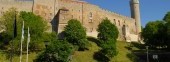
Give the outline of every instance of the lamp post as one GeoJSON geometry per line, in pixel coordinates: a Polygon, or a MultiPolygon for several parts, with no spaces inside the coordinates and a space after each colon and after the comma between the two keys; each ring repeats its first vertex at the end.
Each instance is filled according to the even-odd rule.
{"type": "Polygon", "coordinates": [[[49,44],[49,41],[44,41],[45,45],[46,49],[49,44]]]}
{"type": "Polygon", "coordinates": [[[147,62],[149,62],[149,56],[148,53],[149,55],[148,48],[149,46],[146,46],[147,54],[147,62]]]}

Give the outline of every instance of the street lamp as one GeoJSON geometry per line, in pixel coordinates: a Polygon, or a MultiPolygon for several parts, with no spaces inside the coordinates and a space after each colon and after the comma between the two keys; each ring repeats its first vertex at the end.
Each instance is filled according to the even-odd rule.
{"type": "Polygon", "coordinates": [[[49,44],[49,41],[44,41],[45,45],[46,49],[49,44]]]}
{"type": "Polygon", "coordinates": [[[148,48],[149,46],[146,46],[147,54],[147,62],[149,62],[149,56],[148,53],[149,55],[148,48]]]}

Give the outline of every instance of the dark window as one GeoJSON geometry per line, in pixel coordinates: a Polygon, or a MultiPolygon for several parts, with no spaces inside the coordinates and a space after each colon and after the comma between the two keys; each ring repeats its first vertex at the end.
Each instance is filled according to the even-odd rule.
{"type": "Polygon", "coordinates": [[[116,19],[114,19],[114,23],[116,26],[116,19]]]}

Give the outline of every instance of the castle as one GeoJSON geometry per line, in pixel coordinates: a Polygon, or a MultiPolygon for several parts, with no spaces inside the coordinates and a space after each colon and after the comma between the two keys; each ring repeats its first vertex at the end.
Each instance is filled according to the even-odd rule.
{"type": "Polygon", "coordinates": [[[112,23],[116,25],[119,31],[119,40],[133,41],[138,41],[139,39],[139,34],[141,31],[140,16],[139,5],[139,1],[137,0],[130,0],[131,16],[132,17],[128,17],[109,11],[108,11],[97,6],[92,4],[90,4],[84,1],[78,0],[0,0],[0,16],[2,16],[2,14],[10,8],[15,7],[13,8],[17,8],[18,11],[26,11],[36,13],[34,14],[39,15],[42,17],[47,21],[48,21],[48,28],[49,26],[48,32],[50,32],[54,31],[58,33],[61,33],[64,29],[64,28],[67,24],[67,22],[71,19],[75,19],[79,20],[86,29],[87,34],[88,36],[97,37],[98,32],[95,30],[98,28],[98,24],[101,23],[102,19],[106,18],[107,17],[111,22],[112,23]]]}

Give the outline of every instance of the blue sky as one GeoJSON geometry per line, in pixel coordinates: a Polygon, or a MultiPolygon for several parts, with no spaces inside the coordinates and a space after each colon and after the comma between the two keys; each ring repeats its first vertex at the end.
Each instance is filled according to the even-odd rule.
{"type": "MultiPolygon", "coordinates": [[[[147,22],[152,21],[158,20],[162,20],[165,14],[169,11],[170,11],[170,0],[140,0],[140,4],[141,20],[143,28],[145,26],[147,22]]],[[[131,0],[83,0],[89,3],[94,4],[104,9],[114,12],[127,16],[131,17],[130,16],[130,12],[129,1],[131,0]]]]}

